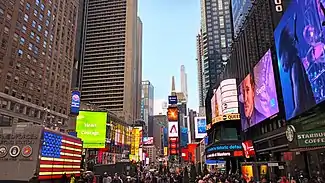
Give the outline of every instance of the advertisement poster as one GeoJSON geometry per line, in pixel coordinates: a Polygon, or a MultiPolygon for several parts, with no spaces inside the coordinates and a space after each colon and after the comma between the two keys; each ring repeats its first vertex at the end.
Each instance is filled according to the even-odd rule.
{"type": "Polygon", "coordinates": [[[72,91],[71,105],[70,110],[71,114],[79,114],[80,102],[80,91],[74,90],[76,91],[72,91]]]}
{"type": "Polygon", "coordinates": [[[288,120],[300,115],[313,107],[317,104],[325,100],[325,75],[324,71],[325,67],[324,63],[325,63],[324,51],[325,41],[324,36],[325,32],[324,23],[325,18],[324,9],[324,2],[320,0],[306,1],[291,1],[274,32],[274,36],[281,82],[286,118],[288,120]]]}
{"type": "Polygon", "coordinates": [[[168,122],[168,137],[178,137],[179,133],[178,124],[177,120],[176,122],[168,122]]]}
{"type": "Polygon", "coordinates": [[[261,165],[260,168],[260,175],[266,175],[267,173],[267,169],[268,169],[267,165],[261,165]]]}
{"type": "Polygon", "coordinates": [[[140,140],[141,142],[140,137],[141,139],[140,133],[140,129],[139,128],[135,128],[135,136],[134,134],[135,138],[135,144],[134,142],[135,146],[135,155],[138,155],[139,154],[140,140]]]}
{"type": "Polygon", "coordinates": [[[131,154],[134,155],[135,155],[135,143],[136,137],[135,139],[136,130],[134,127],[132,130],[132,134],[134,134],[134,136],[132,136],[131,141],[131,154]]]}
{"type": "Polygon", "coordinates": [[[195,138],[197,139],[201,139],[205,137],[207,133],[206,132],[206,118],[204,117],[195,117],[195,138]]]}
{"type": "Polygon", "coordinates": [[[105,148],[106,136],[106,125],[107,113],[105,112],[82,111],[81,112],[80,110],[78,117],[77,116],[76,129],[78,138],[81,138],[83,142],[83,148],[105,148]]]}
{"type": "Polygon", "coordinates": [[[252,180],[253,176],[253,166],[251,165],[243,165],[241,168],[243,178],[247,181],[245,182],[250,182],[252,180]]]}
{"type": "Polygon", "coordinates": [[[256,65],[253,70],[253,73],[248,74],[245,78],[241,83],[239,89],[239,100],[240,106],[241,120],[242,130],[246,130],[248,128],[253,126],[274,115],[279,112],[275,81],[274,74],[271,52],[269,49],[266,53],[256,65]]]}

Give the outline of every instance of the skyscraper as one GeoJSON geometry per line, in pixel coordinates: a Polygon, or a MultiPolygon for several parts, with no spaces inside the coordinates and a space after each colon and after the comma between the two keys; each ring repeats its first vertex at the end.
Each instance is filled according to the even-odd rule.
{"type": "Polygon", "coordinates": [[[99,1],[93,0],[89,0],[85,5],[85,9],[86,23],[84,27],[85,33],[85,43],[83,47],[82,63],[81,68],[81,100],[84,102],[89,102],[97,105],[101,108],[106,109],[125,119],[126,122],[131,123],[139,116],[140,110],[135,109],[139,104],[140,77],[142,57],[141,52],[142,25],[141,21],[137,16],[137,0],[128,1],[114,0],[103,0],[99,1]]]}
{"type": "Polygon", "coordinates": [[[187,85],[187,74],[185,70],[185,66],[183,65],[181,65],[181,73],[180,71],[181,79],[181,91],[184,95],[186,99],[187,100],[188,100],[188,96],[187,85]]]}
{"type": "Polygon", "coordinates": [[[0,42],[0,125],[9,125],[20,122],[51,123],[46,125],[66,124],[68,117],[71,98],[71,79],[74,54],[78,9],[78,0],[63,0],[57,1],[49,0],[45,2],[38,0],[31,0],[19,1],[7,0],[0,3],[0,42]]]}
{"type": "Polygon", "coordinates": [[[149,136],[153,136],[153,128],[154,104],[154,87],[150,81],[142,81],[142,90],[141,109],[141,116],[142,120],[144,120],[146,125],[148,128],[148,134],[149,136]]]}
{"type": "Polygon", "coordinates": [[[203,46],[202,29],[199,34],[198,34],[196,38],[197,54],[196,60],[197,62],[198,85],[199,103],[199,107],[203,107],[205,103],[204,100],[204,90],[203,73],[203,46]]]}
{"type": "Polygon", "coordinates": [[[204,48],[203,49],[203,54],[208,56],[203,58],[204,91],[206,93],[208,88],[216,83],[217,79],[221,73],[229,57],[232,40],[233,35],[231,18],[230,5],[230,0],[201,0],[201,15],[202,23],[201,25],[203,41],[204,48]]]}

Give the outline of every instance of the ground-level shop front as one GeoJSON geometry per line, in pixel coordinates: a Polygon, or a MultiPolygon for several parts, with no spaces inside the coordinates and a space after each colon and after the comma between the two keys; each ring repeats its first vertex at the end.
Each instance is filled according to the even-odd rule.
{"type": "Polygon", "coordinates": [[[297,176],[302,174],[306,177],[319,176],[325,179],[325,129],[321,129],[304,131],[297,131],[293,125],[288,125],[288,131],[287,136],[290,146],[290,152],[291,160],[287,163],[290,167],[290,172],[292,176],[297,176]],[[291,131],[291,135],[289,131],[291,127],[291,131]]]}

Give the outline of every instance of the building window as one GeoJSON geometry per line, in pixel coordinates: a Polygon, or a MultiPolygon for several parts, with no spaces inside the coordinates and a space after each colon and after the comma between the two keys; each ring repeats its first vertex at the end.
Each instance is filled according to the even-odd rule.
{"type": "Polygon", "coordinates": [[[50,17],[51,15],[51,11],[49,9],[47,12],[47,16],[50,17]]]}
{"type": "Polygon", "coordinates": [[[35,8],[34,12],[34,16],[36,16],[37,18],[38,14],[38,12],[35,8]]]}
{"type": "Polygon", "coordinates": [[[36,21],[34,20],[33,19],[32,26],[33,27],[35,28],[36,26],[36,21]]]}
{"type": "Polygon", "coordinates": [[[12,18],[12,15],[8,13],[7,15],[7,19],[9,22],[12,18]]]}
{"type": "Polygon", "coordinates": [[[19,37],[17,33],[14,33],[13,41],[14,39],[14,41],[18,41],[18,37],[19,37]]]}
{"type": "Polygon", "coordinates": [[[25,33],[26,33],[27,29],[25,25],[23,25],[22,28],[22,32],[25,33]]]}
{"type": "Polygon", "coordinates": [[[9,33],[9,28],[7,27],[4,28],[4,33],[7,34],[9,33]]]}
{"type": "Polygon", "coordinates": [[[42,11],[44,11],[45,7],[44,4],[40,4],[42,5],[40,6],[42,11]]]}
{"type": "Polygon", "coordinates": [[[39,24],[37,30],[40,32],[42,30],[42,26],[40,25],[39,24]]]}
{"type": "Polygon", "coordinates": [[[12,74],[11,73],[7,73],[7,77],[6,75],[7,80],[10,80],[12,76],[12,74]]]}
{"type": "Polygon", "coordinates": [[[24,21],[27,22],[28,22],[28,18],[29,18],[27,14],[25,14],[24,17],[24,21]]]}
{"type": "Polygon", "coordinates": [[[45,20],[47,21],[45,23],[48,28],[49,25],[49,20],[45,20]]]}
{"type": "Polygon", "coordinates": [[[19,70],[21,66],[21,64],[19,63],[16,64],[16,69],[19,70]]]}
{"type": "Polygon", "coordinates": [[[18,56],[21,57],[22,57],[23,53],[23,52],[20,48],[18,51],[18,56]]]}
{"type": "Polygon", "coordinates": [[[48,35],[48,31],[46,29],[44,35],[46,38],[48,35]]]}
{"type": "Polygon", "coordinates": [[[32,31],[31,30],[30,37],[30,38],[34,39],[35,33],[32,31]]]}
{"type": "Polygon", "coordinates": [[[6,94],[9,94],[9,87],[6,86],[4,90],[5,95],[6,94]]]}
{"type": "Polygon", "coordinates": [[[27,1],[26,6],[26,10],[29,10],[30,9],[30,5],[27,1]]]}
{"type": "Polygon", "coordinates": [[[19,77],[17,76],[15,76],[14,81],[16,83],[20,82],[19,81],[19,77]]]}
{"type": "Polygon", "coordinates": [[[23,45],[24,45],[25,41],[25,40],[22,36],[20,39],[20,44],[23,45]]]}
{"type": "Polygon", "coordinates": [[[40,43],[40,38],[37,34],[36,38],[36,42],[39,43],[40,43]]]}
{"type": "Polygon", "coordinates": [[[40,4],[40,0],[35,0],[35,4],[38,6],[40,4]]]}
{"type": "Polygon", "coordinates": [[[40,12],[39,19],[41,22],[43,20],[43,16],[40,12]]]}
{"type": "Polygon", "coordinates": [[[221,35],[220,39],[221,37],[221,47],[224,48],[226,47],[226,42],[225,35],[221,35]]]}
{"type": "Polygon", "coordinates": [[[29,45],[28,49],[31,51],[33,48],[33,44],[31,43],[29,43],[29,45]]]}

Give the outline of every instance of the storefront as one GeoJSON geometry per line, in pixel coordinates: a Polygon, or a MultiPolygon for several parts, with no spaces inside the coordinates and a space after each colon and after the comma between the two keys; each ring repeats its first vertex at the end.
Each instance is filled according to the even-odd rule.
{"type": "Polygon", "coordinates": [[[292,158],[289,163],[290,169],[290,174],[296,175],[298,171],[304,172],[304,176],[308,177],[315,176],[320,176],[325,179],[325,129],[310,130],[306,131],[301,131],[297,132],[296,128],[292,125],[287,126],[287,138],[290,144],[290,149],[292,158]]]}
{"type": "Polygon", "coordinates": [[[209,146],[205,149],[206,161],[215,160],[222,160],[225,162],[225,166],[226,172],[233,171],[231,172],[235,172],[240,169],[240,164],[244,159],[244,150],[242,145],[242,141],[227,141],[229,142],[225,142],[215,143],[209,146]]]}

